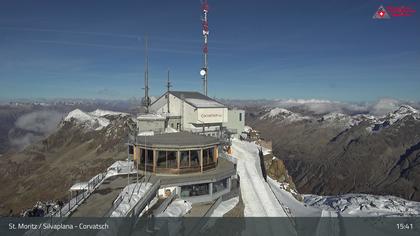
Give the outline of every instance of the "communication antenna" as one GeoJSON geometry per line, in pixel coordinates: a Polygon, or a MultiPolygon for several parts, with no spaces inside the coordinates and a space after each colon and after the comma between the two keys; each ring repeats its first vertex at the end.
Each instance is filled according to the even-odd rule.
{"type": "Polygon", "coordinates": [[[167,90],[167,112],[170,113],[170,103],[169,105],[170,100],[169,95],[170,89],[172,86],[170,80],[170,71],[168,67],[167,76],[167,82],[166,86],[167,90]]]}
{"type": "Polygon", "coordinates": [[[148,74],[149,76],[148,70],[149,66],[148,47],[148,39],[146,34],[145,39],[145,63],[144,82],[144,90],[145,92],[143,100],[143,104],[146,110],[146,114],[149,113],[150,100],[149,95],[148,74]]]}
{"type": "Polygon", "coordinates": [[[203,14],[201,21],[202,21],[202,32],[204,40],[203,49],[204,61],[204,65],[202,69],[201,67],[200,74],[203,78],[203,87],[204,93],[207,97],[208,91],[208,37],[209,33],[208,20],[208,14],[209,6],[207,2],[207,0],[203,0],[202,4],[202,8],[203,14]]]}

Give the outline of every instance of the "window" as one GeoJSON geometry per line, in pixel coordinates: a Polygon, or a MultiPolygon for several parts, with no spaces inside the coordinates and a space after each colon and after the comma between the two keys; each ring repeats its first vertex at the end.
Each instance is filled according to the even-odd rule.
{"type": "Polygon", "coordinates": [[[144,163],[146,154],[146,150],[144,149],[140,149],[140,163],[144,163]]]}
{"type": "Polygon", "coordinates": [[[214,193],[219,192],[223,190],[227,189],[227,186],[229,178],[225,179],[224,179],[213,183],[213,187],[212,192],[214,193]]]}
{"type": "Polygon", "coordinates": [[[209,193],[209,184],[207,183],[203,184],[191,185],[184,186],[181,186],[181,197],[191,197],[195,196],[208,195],[209,193]]]}
{"type": "Polygon", "coordinates": [[[162,168],[177,168],[177,151],[158,151],[157,167],[162,168]]]}
{"type": "Polygon", "coordinates": [[[203,165],[206,165],[214,163],[214,148],[210,148],[206,149],[203,149],[203,165]]]}
{"type": "Polygon", "coordinates": [[[147,163],[145,164],[149,165],[153,165],[153,150],[149,149],[148,149],[146,153],[147,155],[146,161],[147,163]]]}
{"type": "Polygon", "coordinates": [[[209,151],[209,163],[214,163],[214,148],[210,148],[208,149],[209,151]]]}
{"type": "Polygon", "coordinates": [[[177,152],[175,151],[167,151],[167,168],[177,168],[177,152]]]}
{"type": "Polygon", "coordinates": [[[242,113],[239,113],[239,121],[242,121],[242,113]]]}
{"type": "Polygon", "coordinates": [[[197,167],[200,166],[200,162],[199,158],[200,154],[199,152],[201,151],[198,150],[192,150],[191,152],[190,150],[191,160],[191,165],[189,166],[193,167],[197,167]]]}
{"type": "Polygon", "coordinates": [[[164,168],[166,168],[166,151],[157,151],[158,155],[156,156],[158,157],[157,160],[157,167],[164,168]]]}
{"type": "Polygon", "coordinates": [[[203,149],[203,165],[207,165],[209,162],[209,154],[208,149],[203,149]]]}
{"type": "Polygon", "coordinates": [[[188,167],[190,166],[189,159],[189,151],[181,151],[180,154],[180,167],[188,167]]]}

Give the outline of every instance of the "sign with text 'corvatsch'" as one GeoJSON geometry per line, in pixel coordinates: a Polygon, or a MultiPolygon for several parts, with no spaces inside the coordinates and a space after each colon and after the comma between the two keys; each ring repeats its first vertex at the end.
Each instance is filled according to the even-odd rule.
{"type": "Polygon", "coordinates": [[[227,108],[201,108],[203,109],[198,109],[197,112],[198,118],[197,116],[198,122],[199,123],[218,123],[227,122],[227,108]]]}

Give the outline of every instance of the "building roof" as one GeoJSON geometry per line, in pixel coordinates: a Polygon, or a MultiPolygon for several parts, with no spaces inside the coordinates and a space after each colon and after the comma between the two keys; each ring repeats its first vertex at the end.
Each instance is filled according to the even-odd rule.
{"type": "MultiPolygon", "coordinates": [[[[223,104],[205,95],[198,92],[190,91],[169,91],[170,94],[184,101],[192,106],[196,108],[225,108],[227,107],[223,104]]],[[[168,92],[166,92],[166,93],[156,100],[152,104],[154,103],[166,95],[168,92]]]]}
{"type": "Polygon", "coordinates": [[[175,96],[196,108],[225,108],[226,106],[215,100],[205,95],[198,92],[190,91],[169,91],[169,93],[175,96]]]}
{"type": "Polygon", "coordinates": [[[217,138],[213,137],[195,134],[187,132],[179,132],[175,133],[166,133],[158,134],[151,136],[136,136],[136,144],[151,147],[179,148],[188,147],[199,147],[218,144],[221,142],[217,138]]]}
{"type": "Polygon", "coordinates": [[[158,120],[165,120],[167,119],[163,116],[159,114],[154,114],[151,113],[147,114],[142,114],[137,117],[138,120],[151,120],[153,121],[158,120]]]}

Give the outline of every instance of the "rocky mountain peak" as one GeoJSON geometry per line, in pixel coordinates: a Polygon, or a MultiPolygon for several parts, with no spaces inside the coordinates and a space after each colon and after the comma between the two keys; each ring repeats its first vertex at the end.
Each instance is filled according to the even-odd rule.
{"type": "Polygon", "coordinates": [[[101,130],[109,125],[110,125],[112,119],[118,117],[125,117],[129,115],[126,113],[118,112],[103,110],[98,109],[92,112],[85,112],[79,109],[76,109],[68,113],[69,114],[64,118],[64,122],[74,122],[80,125],[89,130],[101,130]]]}

